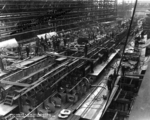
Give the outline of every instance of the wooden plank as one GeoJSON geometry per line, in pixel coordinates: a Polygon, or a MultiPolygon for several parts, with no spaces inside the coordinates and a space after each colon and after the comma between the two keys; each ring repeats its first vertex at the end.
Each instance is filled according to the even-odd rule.
{"type": "Polygon", "coordinates": [[[116,112],[112,120],[115,120],[118,113],[119,112],[116,112]]]}
{"type": "Polygon", "coordinates": [[[121,86],[126,87],[131,87],[132,88],[136,86],[132,84],[122,83],[121,82],[121,86]]]}
{"type": "Polygon", "coordinates": [[[136,77],[134,78],[138,77],[137,78],[145,75],[137,74],[126,74],[125,77],[130,77],[128,76],[132,77],[136,77]]]}
{"type": "Polygon", "coordinates": [[[118,75],[116,82],[115,80],[115,84],[113,85],[117,85],[119,82],[121,77],[119,76],[118,75]]]}
{"type": "Polygon", "coordinates": [[[23,87],[29,87],[30,85],[31,84],[20,83],[8,81],[2,81],[0,82],[6,84],[11,85],[23,87]]]}
{"type": "MultiPolygon", "coordinates": [[[[118,112],[118,115],[122,115],[123,116],[128,117],[129,113],[129,112],[119,110],[115,109],[109,109],[111,108],[107,109],[110,111],[108,112],[118,112]]],[[[142,120],[141,118],[140,120],[142,120]]],[[[148,120],[147,118],[146,120],[148,120]]]]}
{"type": "Polygon", "coordinates": [[[127,78],[136,79],[138,80],[140,76],[144,77],[141,75],[136,75],[138,76],[134,75],[126,75],[123,77],[127,78]]]}
{"type": "Polygon", "coordinates": [[[19,59],[19,57],[17,56],[10,56],[4,55],[0,55],[1,58],[10,58],[15,59],[19,59]]]}
{"type": "Polygon", "coordinates": [[[119,96],[122,91],[122,89],[120,89],[119,93],[117,95],[114,100],[115,102],[117,100],[119,96]]]}
{"type": "Polygon", "coordinates": [[[129,103],[133,102],[127,99],[121,98],[119,98],[119,100],[118,98],[116,102],[123,103],[129,103]]]}
{"type": "Polygon", "coordinates": [[[67,57],[61,57],[57,59],[55,60],[57,61],[62,61],[67,59],[67,57]]]}
{"type": "Polygon", "coordinates": [[[27,66],[29,64],[34,63],[32,62],[36,62],[40,60],[41,60],[47,56],[44,55],[42,56],[37,56],[30,59],[28,58],[17,63],[15,63],[16,66],[20,66],[18,67],[21,68],[27,66]]]}
{"type": "Polygon", "coordinates": [[[84,60],[95,61],[95,59],[93,59],[82,57],[78,57],[70,56],[66,56],[58,54],[54,54],[54,53],[47,52],[47,55],[50,56],[51,56],[64,57],[74,59],[80,59],[84,60]]]}

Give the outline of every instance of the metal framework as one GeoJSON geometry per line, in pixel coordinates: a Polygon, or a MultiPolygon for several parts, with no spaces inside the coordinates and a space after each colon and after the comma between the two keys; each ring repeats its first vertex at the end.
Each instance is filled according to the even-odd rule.
{"type": "Polygon", "coordinates": [[[35,37],[36,35],[51,31],[58,31],[69,29],[78,28],[84,25],[90,24],[99,21],[111,20],[115,18],[116,18],[117,8],[117,0],[20,0],[1,0],[0,3],[0,27],[0,41],[4,40],[12,38],[12,37],[17,39],[19,42],[19,40],[23,40],[35,37]]]}

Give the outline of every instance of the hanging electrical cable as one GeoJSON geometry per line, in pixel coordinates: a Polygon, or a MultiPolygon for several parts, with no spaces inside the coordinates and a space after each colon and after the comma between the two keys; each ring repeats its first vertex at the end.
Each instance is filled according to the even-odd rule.
{"type": "Polygon", "coordinates": [[[129,28],[126,39],[125,43],[122,54],[120,62],[118,67],[117,74],[118,75],[120,69],[123,59],[126,47],[128,42],[128,38],[129,38],[132,25],[134,17],[137,4],[137,2],[138,0],[135,1],[134,9],[131,20],[129,28]]]}
{"type": "MultiPolygon", "coordinates": [[[[135,3],[133,12],[130,24],[129,28],[126,39],[125,43],[122,54],[120,62],[116,73],[118,77],[119,70],[121,66],[123,60],[126,47],[128,42],[128,38],[129,38],[132,25],[134,17],[137,4],[138,0],[136,0],[135,3]]],[[[103,117],[105,110],[110,98],[111,94],[111,91],[108,97],[107,102],[103,111],[101,118],[103,117]]]]}

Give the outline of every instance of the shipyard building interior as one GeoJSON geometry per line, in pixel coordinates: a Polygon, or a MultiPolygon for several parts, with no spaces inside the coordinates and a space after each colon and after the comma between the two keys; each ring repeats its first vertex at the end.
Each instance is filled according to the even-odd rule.
{"type": "Polygon", "coordinates": [[[150,43],[149,39],[150,35],[150,0],[0,0],[0,120],[150,120],[150,73],[149,75],[150,67],[150,43]]]}

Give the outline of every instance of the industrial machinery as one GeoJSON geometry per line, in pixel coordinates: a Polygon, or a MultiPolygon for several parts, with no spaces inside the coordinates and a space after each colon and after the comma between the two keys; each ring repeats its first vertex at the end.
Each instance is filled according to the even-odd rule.
{"type": "MultiPolygon", "coordinates": [[[[84,89],[85,92],[89,84],[86,80],[82,79],[81,78],[88,74],[90,71],[90,62],[85,62],[93,59],[94,65],[96,65],[98,61],[97,54],[101,51],[104,46],[110,50],[111,50],[115,49],[117,45],[118,46],[121,41],[114,40],[110,41],[111,40],[101,39],[104,40],[103,44],[101,49],[94,41],[90,46],[88,46],[89,50],[88,55],[89,60],[85,58],[80,57],[84,54],[82,53],[75,52],[73,56],[71,61],[66,59],[65,61],[60,61],[56,59],[55,58],[56,62],[52,61],[48,61],[53,59],[54,54],[49,54],[44,58],[38,62],[34,64],[27,66],[27,68],[20,71],[18,71],[14,74],[4,78],[1,82],[7,90],[7,92],[6,97],[4,101],[4,105],[8,105],[14,107],[14,114],[17,109],[22,112],[28,116],[28,114],[33,114],[32,112],[36,113],[42,111],[41,110],[39,111],[39,105],[43,105],[40,103],[47,98],[52,98],[54,99],[52,103],[54,102],[56,106],[60,107],[60,101],[59,99],[63,97],[62,95],[68,94],[72,96],[77,97],[74,102],[79,100],[84,92],[82,93],[79,92],[77,95],[77,91],[81,89],[83,83],[85,90],[84,89]],[[9,79],[13,82],[7,82],[7,79],[9,79]],[[19,102],[19,107],[15,104],[19,102]],[[14,82],[12,81],[16,81],[17,79],[19,83],[14,82]],[[10,83],[10,86],[6,85],[10,83]],[[84,72],[83,70],[85,70],[85,74],[84,72]],[[18,76],[21,75],[23,76],[18,76]]],[[[90,83],[90,84],[94,82],[91,78],[90,83]]],[[[126,34],[126,29],[124,32],[124,37],[126,34]]],[[[110,52],[108,53],[110,54],[114,51],[110,52]]]]}

